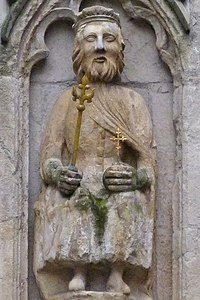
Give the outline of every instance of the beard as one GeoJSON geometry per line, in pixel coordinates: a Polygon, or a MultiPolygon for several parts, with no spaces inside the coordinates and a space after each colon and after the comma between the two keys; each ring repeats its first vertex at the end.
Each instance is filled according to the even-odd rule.
{"type": "Polygon", "coordinates": [[[107,56],[105,52],[105,55],[99,55],[99,57],[103,57],[105,58],[103,62],[99,62],[96,60],[97,56],[97,54],[89,56],[85,55],[83,51],[79,46],[78,49],[75,49],[73,55],[73,67],[79,81],[81,81],[82,78],[84,74],[86,74],[90,82],[109,82],[113,81],[118,78],[119,78],[124,66],[123,57],[123,52],[121,51],[115,58],[109,57],[107,56]]]}
{"type": "Polygon", "coordinates": [[[106,59],[104,62],[100,63],[99,63],[94,60],[86,59],[80,67],[81,67],[88,78],[91,82],[99,82],[97,81],[104,82],[111,82],[114,78],[119,77],[120,73],[116,63],[109,59],[106,59]]]}

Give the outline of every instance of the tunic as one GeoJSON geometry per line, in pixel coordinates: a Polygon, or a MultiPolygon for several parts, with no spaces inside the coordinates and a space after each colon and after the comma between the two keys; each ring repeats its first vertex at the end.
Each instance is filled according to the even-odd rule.
{"type": "Polygon", "coordinates": [[[63,195],[55,186],[51,185],[46,175],[44,165],[46,160],[50,158],[60,159],[64,165],[69,164],[72,153],[77,115],[76,105],[71,99],[71,90],[69,90],[57,101],[52,113],[46,133],[41,155],[41,174],[44,182],[42,192],[36,204],[35,251],[35,265],[37,270],[41,270],[50,263],[59,266],[70,266],[84,264],[92,264],[120,262],[128,266],[140,266],[148,270],[152,263],[155,190],[155,154],[150,116],[143,98],[133,90],[118,85],[98,84],[95,88],[95,95],[91,104],[86,104],[86,109],[83,114],[77,166],[83,173],[83,177],[80,187],[70,196],[63,195]],[[117,161],[115,145],[110,139],[115,133],[118,127],[128,139],[123,145],[119,160],[138,169],[145,168],[151,176],[152,183],[148,189],[117,193],[111,193],[103,186],[103,174],[105,170],[117,161]],[[99,204],[102,198],[104,210],[102,215],[98,215],[96,203],[99,204]]]}

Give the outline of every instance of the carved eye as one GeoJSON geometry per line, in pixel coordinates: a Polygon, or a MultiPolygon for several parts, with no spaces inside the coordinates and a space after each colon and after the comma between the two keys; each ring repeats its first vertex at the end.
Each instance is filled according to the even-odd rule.
{"type": "Polygon", "coordinates": [[[116,38],[117,37],[111,34],[107,34],[105,35],[104,36],[104,40],[108,42],[113,42],[116,38]]]}
{"type": "Polygon", "coordinates": [[[89,42],[94,42],[96,39],[96,35],[88,35],[85,39],[89,42]]]}

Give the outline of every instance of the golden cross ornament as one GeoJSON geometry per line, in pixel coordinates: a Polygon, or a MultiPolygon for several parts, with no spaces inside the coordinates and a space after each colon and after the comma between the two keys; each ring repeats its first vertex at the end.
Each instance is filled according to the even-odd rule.
{"type": "Polygon", "coordinates": [[[73,87],[72,94],[72,99],[73,101],[77,101],[78,100],[77,106],[78,114],[76,127],[75,134],[74,142],[72,159],[71,164],[73,166],[75,166],[77,158],[78,152],[79,140],[81,127],[82,119],[82,114],[85,109],[85,101],[88,101],[86,102],[91,103],[94,96],[94,89],[90,89],[89,82],[89,81],[86,75],[84,75],[81,82],[78,86],[78,89],[77,87],[73,87]]]}
{"type": "Polygon", "coordinates": [[[120,155],[120,151],[121,147],[120,142],[123,142],[128,139],[122,135],[122,133],[118,127],[118,130],[116,132],[116,136],[114,136],[111,138],[110,139],[114,142],[116,142],[116,146],[115,149],[116,147],[118,158],[120,155]]]}

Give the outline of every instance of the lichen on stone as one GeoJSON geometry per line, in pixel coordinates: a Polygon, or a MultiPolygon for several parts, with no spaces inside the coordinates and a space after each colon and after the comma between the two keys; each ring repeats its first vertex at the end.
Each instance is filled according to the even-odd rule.
{"type": "Polygon", "coordinates": [[[105,230],[105,226],[107,219],[108,209],[106,203],[107,205],[107,199],[103,198],[98,198],[91,193],[90,192],[89,197],[91,201],[91,209],[95,217],[95,225],[97,237],[98,236],[100,243],[103,236],[105,230]]]}
{"type": "Polygon", "coordinates": [[[107,205],[107,201],[109,196],[105,197],[98,197],[93,194],[88,190],[84,190],[85,196],[87,197],[82,198],[81,201],[77,202],[76,207],[80,210],[85,211],[87,212],[90,208],[95,218],[95,225],[96,235],[98,239],[100,244],[101,244],[105,229],[105,226],[107,219],[108,210],[107,205]]]}

